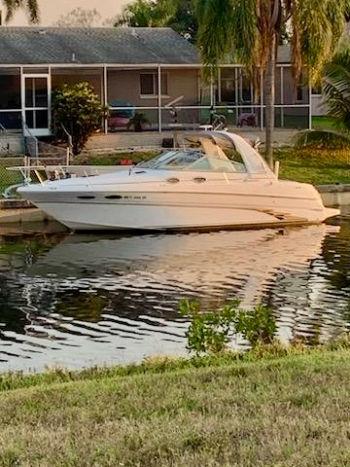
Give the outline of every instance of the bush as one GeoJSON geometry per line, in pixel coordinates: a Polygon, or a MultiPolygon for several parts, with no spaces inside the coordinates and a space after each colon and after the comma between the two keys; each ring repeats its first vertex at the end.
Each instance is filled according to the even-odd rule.
{"type": "Polygon", "coordinates": [[[62,124],[72,137],[73,154],[79,154],[84,147],[88,139],[95,131],[101,127],[102,120],[106,115],[107,111],[100,102],[99,98],[95,93],[91,85],[86,82],[82,82],[72,85],[66,84],[61,88],[54,91],[52,99],[52,110],[54,131],[57,136],[64,136],[62,124]]]}
{"type": "Polygon", "coordinates": [[[295,148],[305,148],[328,149],[350,149],[350,136],[346,133],[342,133],[332,130],[323,130],[305,130],[300,132],[294,137],[293,141],[295,148]]]}
{"type": "Polygon", "coordinates": [[[270,344],[273,342],[275,333],[277,328],[275,319],[270,308],[262,305],[258,305],[254,308],[250,310],[244,310],[240,308],[240,303],[238,300],[232,301],[226,305],[215,311],[210,311],[202,312],[200,303],[196,301],[185,300],[180,303],[180,312],[182,316],[189,318],[190,322],[189,328],[186,334],[187,340],[187,348],[197,354],[204,353],[219,353],[225,351],[229,342],[233,335],[239,333],[250,343],[253,348],[261,344],[270,344]]]}

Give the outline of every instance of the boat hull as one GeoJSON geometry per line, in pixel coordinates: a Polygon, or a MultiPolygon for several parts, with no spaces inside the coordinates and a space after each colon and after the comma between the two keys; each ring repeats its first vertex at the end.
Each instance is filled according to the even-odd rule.
{"type": "Polygon", "coordinates": [[[188,230],[230,228],[242,228],[319,223],[332,216],[338,215],[340,211],[324,208],[319,192],[311,185],[273,179],[263,179],[251,177],[240,178],[239,174],[233,174],[231,179],[224,174],[209,174],[199,177],[197,173],[159,173],[155,170],[131,173],[127,172],[87,178],[68,179],[23,187],[18,190],[20,194],[58,221],[73,230],[188,230]]]}
{"type": "Polygon", "coordinates": [[[318,223],[322,222],[327,218],[338,214],[338,210],[324,209],[308,209],[301,207],[283,214],[280,209],[264,209],[251,207],[227,206],[223,207],[162,205],[106,204],[86,203],[82,204],[69,202],[61,203],[37,203],[38,207],[70,229],[82,231],[117,230],[190,230],[228,228],[253,228],[286,225],[296,225],[318,223]]]}

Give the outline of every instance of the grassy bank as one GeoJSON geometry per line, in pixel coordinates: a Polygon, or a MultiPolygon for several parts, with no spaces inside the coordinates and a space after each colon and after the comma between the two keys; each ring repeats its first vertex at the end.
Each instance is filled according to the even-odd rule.
{"type": "Polygon", "coordinates": [[[350,455],[348,416],[350,412],[350,349],[341,346],[334,350],[322,350],[283,352],[258,352],[241,360],[228,356],[204,359],[150,362],[142,365],[106,370],[94,370],[77,373],[58,372],[30,377],[6,376],[1,377],[0,407],[0,465],[53,465],[194,466],[321,465],[334,466],[347,465],[350,455]]]}
{"type": "MultiPolygon", "coordinates": [[[[281,162],[281,178],[320,185],[321,184],[350,183],[350,150],[328,150],[313,148],[304,149],[286,148],[275,150],[275,158],[281,162]]],[[[156,151],[137,153],[129,153],[98,155],[86,155],[78,156],[75,160],[75,164],[100,165],[112,165],[119,164],[120,161],[129,159],[137,163],[143,160],[147,160],[155,156],[156,151]]]]}
{"type": "Polygon", "coordinates": [[[275,150],[275,158],[280,161],[281,165],[280,174],[281,178],[293,180],[301,182],[310,183],[316,185],[342,183],[350,183],[350,150],[328,150],[313,148],[304,149],[284,148],[275,150]]]}
{"type": "MultiPolygon", "coordinates": [[[[350,150],[327,150],[310,148],[306,149],[284,148],[275,150],[275,158],[281,162],[281,168],[280,172],[281,178],[320,185],[321,184],[350,183],[350,150]]],[[[74,165],[117,165],[126,160],[130,160],[136,163],[144,160],[148,160],[156,155],[158,151],[146,151],[142,152],[132,152],[101,154],[83,154],[74,158],[74,165]]],[[[21,182],[21,177],[19,173],[6,171],[5,166],[0,166],[0,193],[8,186],[21,182]]]]}

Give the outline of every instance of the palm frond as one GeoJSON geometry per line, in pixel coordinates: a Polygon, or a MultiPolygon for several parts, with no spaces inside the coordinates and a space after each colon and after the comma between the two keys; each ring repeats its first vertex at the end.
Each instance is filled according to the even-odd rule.
{"type": "Polygon", "coordinates": [[[303,66],[308,66],[309,77],[312,82],[316,82],[319,78],[325,64],[333,55],[337,45],[344,32],[345,24],[345,15],[349,4],[349,0],[306,0],[300,1],[294,0],[287,5],[291,15],[292,35],[292,55],[293,63],[296,74],[300,76],[301,72],[303,66]]]}
{"type": "Polygon", "coordinates": [[[325,102],[327,106],[327,114],[335,119],[338,125],[350,132],[350,44],[343,46],[335,56],[331,62],[327,64],[324,70],[323,88],[322,89],[325,102]]]}

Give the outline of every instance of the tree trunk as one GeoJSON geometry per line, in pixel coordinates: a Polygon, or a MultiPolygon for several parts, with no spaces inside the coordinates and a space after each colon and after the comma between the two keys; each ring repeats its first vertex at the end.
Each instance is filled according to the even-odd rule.
{"type": "Polygon", "coordinates": [[[274,166],[273,152],[273,135],[275,123],[275,79],[276,57],[276,35],[277,34],[273,33],[271,38],[268,62],[266,71],[265,86],[266,112],[266,158],[269,165],[273,170],[274,166]]]}

